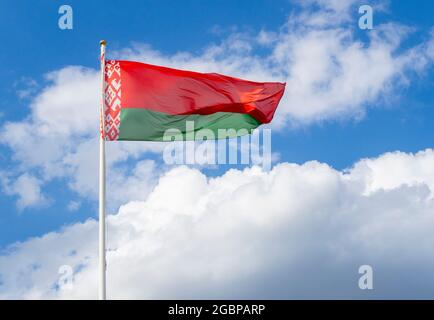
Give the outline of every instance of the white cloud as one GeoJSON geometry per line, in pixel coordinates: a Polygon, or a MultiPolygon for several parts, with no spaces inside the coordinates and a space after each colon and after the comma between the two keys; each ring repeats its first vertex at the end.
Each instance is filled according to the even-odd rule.
{"type": "Polygon", "coordinates": [[[94,70],[81,67],[67,67],[57,71],[46,74],[46,78],[51,84],[41,92],[32,104],[32,111],[33,123],[38,124],[37,131],[44,135],[61,135],[68,136],[84,134],[95,131],[95,127],[98,127],[98,109],[100,97],[98,90],[94,90],[99,86],[98,77],[98,73],[94,70]]]}
{"type": "Polygon", "coordinates": [[[81,202],[79,201],[70,201],[67,206],[68,211],[77,211],[81,206],[81,202]]]}
{"type": "Polygon", "coordinates": [[[38,83],[33,79],[29,77],[22,77],[12,85],[16,91],[17,95],[20,99],[25,99],[30,97],[34,95],[37,91],[38,87],[38,83]]]}
{"type": "Polygon", "coordinates": [[[410,186],[415,186],[421,184],[426,184],[431,191],[431,196],[434,196],[434,170],[433,153],[431,149],[412,154],[400,152],[387,153],[377,159],[366,159],[357,163],[351,170],[351,179],[360,179],[365,187],[365,194],[369,194],[381,190],[390,190],[398,187],[404,183],[410,186]]]}
{"type": "MultiPolygon", "coordinates": [[[[433,298],[434,284],[431,276],[434,263],[432,252],[434,216],[434,177],[428,162],[434,163],[434,150],[426,150],[415,154],[389,153],[374,159],[364,159],[355,164],[354,168],[344,172],[337,171],[324,164],[313,161],[301,165],[281,163],[267,173],[256,167],[243,170],[231,170],[219,177],[209,179],[197,170],[184,167],[173,168],[163,176],[145,201],[132,201],[122,206],[117,214],[108,217],[108,290],[110,298],[375,298],[433,298]],[[363,264],[372,265],[374,272],[374,290],[369,292],[358,289],[358,267],[363,264]],[[396,175],[396,168],[403,168],[406,173],[396,175]],[[393,184],[387,179],[394,175],[393,184]]],[[[0,298],[97,298],[97,222],[90,220],[13,246],[0,259],[0,298]],[[75,271],[73,290],[58,289],[58,267],[69,264],[75,271]]]]}
{"type": "Polygon", "coordinates": [[[25,173],[21,175],[12,181],[11,180],[6,173],[2,172],[1,171],[0,176],[3,191],[8,195],[17,197],[17,207],[20,211],[28,207],[40,206],[48,203],[47,198],[43,194],[41,190],[40,181],[32,175],[25,173]]]}

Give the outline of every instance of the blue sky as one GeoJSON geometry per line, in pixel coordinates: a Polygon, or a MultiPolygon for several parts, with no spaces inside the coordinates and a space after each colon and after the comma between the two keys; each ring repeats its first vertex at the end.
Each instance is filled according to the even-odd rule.
{"type": "MultiPolygon", "coordinates": [[[[194,57],[202,57],[209,46],[223,44],[230,34],[242,34],[245,38],[254,37],[262,31],[286,34],[284,25],[302,13],[329,10],[321,4],[304,9],[294,1],[285,0],[227,1],[68,1],[73,8],[74,30],[60,30],[57,25],[59,15],[56,10],[65,2],[44,0],[38,2],[5,0],[0,3],[0,37],[3,45],[0,55],[4,70],[0,75],[0,127],[4,128],[6,123],[26,121],[32,113],[30,106],[41,93],[54,84],[43,75],[70,66],[81,66],[97,70],[99,54],[98,41],[103,38],[108,40],[108,57],[139,44],[146,44],[167,61],[176,61],[177,52],[188,52],[194,57]],[[24,89],[27,94],[20,96],[24,89]]],[[[295,126],[290,121],[298,113],[290,110],[285,117],[289,122],[273,132],[273,151],[280,154],[278,161],[301,164],[313,160],[327,164],[337,170],[344,170],[364,158],[375,158],[387,152],[400,151],[406,153],[413,153],[433,147],[434,129],[432,122],[434,118],[434,73],[431,62],[426,63],[421,70],[410,70],[420,60],[417,55],[415,59],[392,76],[387,76],[373,97],[356,103],[353,111],[337,113],[319,120],[320,115],[301,117],[295,126]]],[[[18,151],[3,142],[0,146],[1,172],[8,172],[10,182],[27,172],[41,181],[40,188],[46,199],[44,203],[20,209],[17,205],[17,193],[5,191],[5,181],[0,196],[1,209],[0,220],[0,248],[5,249],[13,243],[40,236],[65,226],[96,217],[97,204],[94,198],[81,195],[71,186],[73,177],[61,174],[56,178],[44,179],[42,167],[25,168],[18,151]],[[72,202],[80,204],[76,210],[66,209],[72,202]]],[[[338,12],[336,24],[317,28],[340,28],[351,31],[351,40],[367,47],[371,44],[370,32],[375,32],[378,26],[394,22],[394,28],[409,27],[408,33],[392,51],[392,57],[405,56],[407,51],[429,42],[433,21],[434,3],[429,0],[374,2],[374,30],[358,30],[357,23],[359,2],[355,1],[350,8],[338,12]],[[342,19],[345,14],[349,14],[349,20],[342,19]]],[[[117,166],[131,171],[140,160],[150,159],[155,161],[157,168],[161,167],[161,153],[150,152],[136,156],[132,156],[117,166]]],[[[270,46],[254,46],[248,53],[249,57],[267,57],[277,44],[270,46]]],[[[209,176],[222,175],[229,167],[202,170],[209,176]]],[[[33,153],[43,152],[47,148],[34,143],[33,153]]],[[[135,54],[146,58],[149,53],[144,49],[135,54]]],[[[114,213],[122,202],[115,202],[114,213]]],[[[235,76],[244,75],[242,67],[235,76]]],[[[374,71],[379,65],[369,65],[374,71]]],[[[98,105],[89,105],[88,108],[98,108],[98,105]]],[[[246,53],[237,53],[242,59],[246,53]]]]}

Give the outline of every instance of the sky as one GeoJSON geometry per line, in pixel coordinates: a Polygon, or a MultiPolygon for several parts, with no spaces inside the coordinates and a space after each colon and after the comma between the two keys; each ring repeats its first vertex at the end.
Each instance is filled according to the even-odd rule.
{"type": "Polygon", "coordinates": [[[259,0],[255,1],[68,1],[73,11],[73,30],[60,30],[58,9],[65,2],[42,0],[37,3],[3,0],[0,4],[0,39],[4,45],[0,57],[4,64],[0,79],[0,298],[97,298],[97,233],[99,66],[99,40],[108,40],[107,57],[144,62],[203,72],[216,72],[252,80],[286,82],[286,91],[271,125],[273,161],[271,170],[264,170],[259,164],[205,166],[164,164],[162,143],[118,142],[107,144],[108,177],[108,298],[434,298],[432,231],[434,224],[434,126],[434,42],[433,3],[426,1],[259,0]],[[360,290],[358,267],[370,264],[374,272],[374,290],[360,290]],[[359,6],[367,4],[373,8],[373,30],[359,29],[359,6]],[[71,269],[71,286],[65,286],[62,266],[71,269]]]}

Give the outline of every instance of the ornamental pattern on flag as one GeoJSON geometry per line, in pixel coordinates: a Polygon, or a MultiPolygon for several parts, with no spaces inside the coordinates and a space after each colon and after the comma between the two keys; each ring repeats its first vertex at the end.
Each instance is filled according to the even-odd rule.
{"type": "Polygon", "coordinates": [[[121,105],[121,71],[119,61],[110,60],[106,62],[105,69],[104,85],[105,89],[104,100],[104,108],[105,130],[105,140],[111,141],[116,140],[119,136],[120,117],[121,105]]]}

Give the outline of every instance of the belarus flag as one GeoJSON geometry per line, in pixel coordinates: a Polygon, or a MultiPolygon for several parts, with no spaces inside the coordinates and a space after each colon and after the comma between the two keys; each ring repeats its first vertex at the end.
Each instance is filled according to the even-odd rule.
{"type": "Polygon", "coordinates": [[[214,73],[201,73],[174,69],[130,61],[108,60],[105,65],[105,108],[104,112],[106,140],[131,140],[162,141],[166,130],[171,129],[179,130],[182,135],[183,139],[190,139],[186,131],[186,121],[194,121],[194,131],[210,128],[217,138],[219,129],[235,129],[243,134],[241,129],[247,129],[249,133],[260,125],[271,121],[285,88],[285,83],[269,82],[262,83],[243,80],[214,73]]]}

